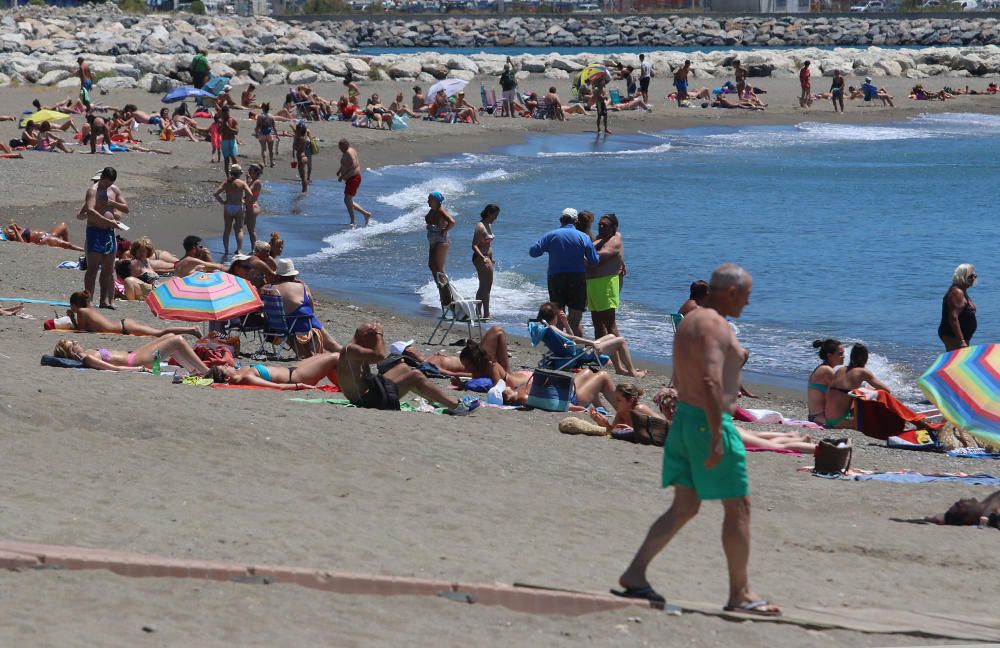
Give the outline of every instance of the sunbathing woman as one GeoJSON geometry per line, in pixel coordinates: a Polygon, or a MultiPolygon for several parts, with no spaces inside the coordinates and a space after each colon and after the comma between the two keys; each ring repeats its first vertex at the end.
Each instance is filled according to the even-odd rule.
{"type": "Polygon", "coordinates": [[[144,237],[132,242],[130,249],[130,255],[132,259],[131,268],[131,276],[136,277],[145,283],[154,284],[159,280],[161,274],[173,273],[176,256],[173,261],[156,258],[157,253],[149,238],[144,237]]]}
{"type": "Polygon", "coordinates": [[[9,225],[1,229],[9,241],[15,241],[78,251],[83,251],[83,248],[70,242],[68,238],[68,226],[64,223],[59,223],[48,232],[23,228],[13,221],[9,225]]]}
{"type": "Polygon", "coordinates": [[[812,371],[807,381],[807,394],[808,420],[824,426],[826,420],[825,416],[828,388],[835,375],[835,370],[844,360],[844,347],[842,343],[835,339],[815,340],[811,345],[817,349],[822,363],[812,371]]]}
{"type": "Polygon", "coordinates": [[[957,501],[943,514],[926,517],[923,521],[938,524],[962,526],[982,525],[1000,529],[1000,490],[980,500],[973,498],[964,498],[957,501]]]}
{"type": "Polygon", "coordinates": [[[62,339],[56,345],[53,353],[54,357],[81,360],[86,368],[116,371],[138,371],[152,368],[155,351],[160,351],[161,362],[165,364],[171,358],[194,375],[202,376],[208,372],[208,368],[198,357],[192,348],[183,338],[171,334],[158,338],[139,347],[133,352],[110,350],[106,348],[94,349],[86,349],[77,341],[62,339]]]}
{"type": "Polygon", "coordinates": [[[283,390],[297,390],[314,388],[325,376],[332,384],[337,385],[337,367],[340,355],[336,353],[321,353],[302,360],[296,366],[266,366],[262,364],[253,364],[245,365],[238,369],[225,365],[213,367],[206,376],[218,383],[267,387],[283,390]]]}
{"type": "Polygon", "coordinates": [[[470,341],[459,355],[450,355],[443,351],[439,351],[433,355],[423,356],[412,344],[404,349],[403,355],[412,359],[419,363],[427,362],[436,366],[442,374],[450,377],[490,377],[495,382],[503,377],[503,373],[510,371],[506,334],[502,327],[493,325],[483,336],[480,342],[470,341]],[[478,347],[484,351],[492,363],[496,363],[497,370],[490,369],[485,371],[479,371],[480,375],[476,376],[474,367],[469,363],[466,350],[471,347],[478,347]]]}
{"type": "Polygon", "coordinates": [[[635,369],[626,341],[623,337],[612,334],[605,335],[595,340],[589,340],[568,333],[570,327],[565,313],[551,302],[546,302],[540,308],[537,316],[538,320],[548,325],[556,334],[568,339],[579,345],[592,347],[597,355],[609,355],[618,374],[633,377],[644,377],[647,371],[635,369]]]}
{"type": "Polygon", "coordinates": [[[417,117],[418,113],[415,112],[408,107],[405,102],[403,93],[399,92],[396,96],[395,101],[390,104],[389,110],[398,115],[405,115],[409,117],[417,117]]]}
{"type": "Polygon", "coordinates": [[[853,346],[850,358],[850,363],[845,367],[838,368],[829,385],[829,390],[826,396],[825,427],[829,429],[856,429],[856,422],[853,409],[853,399],[849,395],[850,391],[856,389],[866,382],[875,388],[890,392],[888,387],[876,379],[873,373],[865,367],[869,357],[869,353],[866,347],[861,343],[857,343],[853,346]]]}
{"type": "Polygon", "coordinates": [[[121,259],[116,261],[114,267],[117,280],[115,283],[116,287],[116,298],[132,301],[143,301],[153,289],[153,285],[144,281],[137,277],[132,275],[132,260],[128,259],[121,259]]]}
{"type": "Polygon", "coordinates": [[[105,333],[162,337],[166,335],[191,335],[196,338],[201,337],[202,333],[197,326],[181,326],[159,329],[125,318],[115,321],[109,320],[90,304],[91,294],[85,290],[73,293],[70,297],[70,308],[67,312],[75,330],[97,333],[105,333]]]}
{"type": "Polygon", "coordinates": [[[593,409],[588,411],[591,418],[606,429],[607,433],[615,438],[643,444],[662,446],[666,438],[669,424],[649,407],[639,402],[644,391],[636,385],[629,383],[622,383],[617,386],[609,399],[616,415],[609,421],[605,415],[593,409]]]}

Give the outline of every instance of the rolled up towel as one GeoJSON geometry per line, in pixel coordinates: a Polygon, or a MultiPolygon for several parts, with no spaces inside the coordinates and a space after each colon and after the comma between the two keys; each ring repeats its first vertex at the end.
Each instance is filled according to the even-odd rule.
{"type": "Polygon", "coordinates": [[[605,427],[601,426],[594,422],[575,417],[568,417],[561,420],[559,424],[559,431],[565,434],[569,434],[595,436],[610,436],[605,427]]]}

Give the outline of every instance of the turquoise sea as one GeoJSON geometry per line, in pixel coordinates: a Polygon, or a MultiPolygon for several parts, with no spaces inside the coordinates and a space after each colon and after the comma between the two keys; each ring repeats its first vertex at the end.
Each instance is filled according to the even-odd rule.
{"type": "Polygon", "coordinates": [[[493,297],[495,317],[513,333],[525,333],[525,322],[545,299],[545,261],[528,257],[528,246],[556,223],[564,206],[618,214],[628,266],[618,327],[641,355],[669,361],[672,333],[668,317],[686,297],[690,281],[707,276],[722,261],[738,261],[755,276],[752,302],[736,325],[751,354],[748,370],[779,381],[802,380],[817,362],[811,340],[828,336],[867,343],[873,352],[872,369],[906,396],[917,397],[914,380],[942,348],[936,336],[942,298],[957,263],[975,263],[982,282],[971,293],[979,308],[978,343],[1000,337],[1000,270],[996,200],[1000,116],[952,113],[928,115],[887,125],[838,125],[808,121],[791,126],[711,127],[595,138],[593,134],[535,136],[485,154],[459,154],[408,165],[367,170],[359,199],[376,212],[376,222],[366,229],[346,230],[340,183],[318,181],[305,199],[294,185],[269,184],[263,205],[278,216],[267,220],[266,230],[279,229],[311,285],[342,297],[433,316],[437,297],[426,264],[427,246],[423,224],[428,191],[444,192],[447,207],[458,219],[447,271],[470,297],[477,286],[470,248],[472,229],[484,204],[494,201],[503,209],[494,227],[499,271],[493,297]]]}

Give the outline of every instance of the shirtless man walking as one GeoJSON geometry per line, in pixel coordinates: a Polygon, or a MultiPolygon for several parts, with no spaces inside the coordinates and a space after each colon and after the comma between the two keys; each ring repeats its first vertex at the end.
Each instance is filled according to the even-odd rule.
{"type": "Polygon", "coordinates": [[[88,189],[85,195],[85,202],[77,217],[87,221],[85,250],[86,254],[85,290],[93,294],[98,270],[100,270],[100,299],[99,308],[114,309],[114,267],[117,246],[115,231],[120,225],[119,212],[127,214],[130,210],[122,191],[114,184],[118,175],[113,167],[105,167],[88,189]]]}
{"type": "Polygon", "coordinates": [[[93,86],[93,79],[91,71],[88,65],[82,56],[77,58],[78,68],[78,74],[81,84],[81,88],[79,96],[82,103],[89,109],[91,104],[90,92],[93,86]]]}
{"type": "Polygon", "coordinates": [[[237,138],[239,127],[238,121],[230,116],[229,108],[224,106],[221,110],[222,121],[219,130],[221,137],[221,150],[223,157],[225,174],[229,177],[229,169],[231,164],[237,163],[237,157],[239,153],[237,138]]]}
{"type": "Polygon", "coordinates": [[[668,511],[655,521],[631,563],[618,580],[624,591],[611,591],[620,596],[647,600],[661,607],[666,600],[649,585],[646,574],[650,562],[698,512],[702,500],[721,500],[724,508],[722,541],[729,572],[729,596],[724,610],[767,616],[781,615],[779,608],[758,597],[750,589],[747,570],[750,548],[750,505],[745,449],[731,417],[739,391],[741,369],[748,355],[737,339],[726,318],[737,318],[748,303],[753,281],[744,269],[734,264],[723,264],[712,273],[706,305],[691,312],[677,329],[673,346],[674,380],[679,400],[665,445],[662,479],[663,486],[675,486],[674,500],[668,511]]]}
{"type": "Polygon", "coordinates": [[[345,183],[344,194],[344,202],[348,212],[351,227],[355,227],[355,210],[359,211],[365,218],[365,225],[367,226],[373,214],[366,210],[354,200],[362,180],[360,163],[356,150],[352,147],[347,139],[340,139],[338,146],[342,153],[341,164],[337,174],[338,179],[345,183]]]}
{"type": "Polygon", "coordinates": [[[747,69],[743,67],[741,61],[737,59],[733,61],[732,66],[734,70],[734,77],[739,101],[745,98],[747,73],[747,69]]]}
{"type": "Polygon", "coordinates": [[[676,100],[679,107],[682,103],[688,99],[688,76],[690,71],[691,61],[686,59],[683,65],[674,74],[674,84],[676,91],[676,100]]]}
{"type": "Polygon", "coordinates": [[[338,379],[341,391],[357,407],[386,410],[399,410],[399,399],[411,390],[428,400],[448,407],[447,413],[455,415],[467,415],[479,407],[479,400],[466,398],[460,401],[431,382],[424,374],[401,361],[382,372],[375,366],[387,357],[382,324],[367,321],[359,326],[351,340],[342,348],[338,366],[338,379]]]}

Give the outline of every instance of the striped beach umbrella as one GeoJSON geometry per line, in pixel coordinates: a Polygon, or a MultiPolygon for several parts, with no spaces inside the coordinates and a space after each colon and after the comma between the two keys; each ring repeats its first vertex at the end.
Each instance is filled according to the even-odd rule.
{"type": "Polygon", "coordinates": [[[262,307],[262,302],[255,288],[244,279],[225,272],[198,273],[185,277],[174,277],[157,286],[147,297],[146,301],[154,315],[162,319],[196,322],[225,320],[258,310],[262,307]]]}
{"type": "Polygon", "coordinates": [[[1000,344],[984,344],[964,348],[942,354],[923,375],[918,381],[918,386],[931,401],[935,403],[945,417],[959,428],[993,445],[1000,445],[1000,344]]]}

